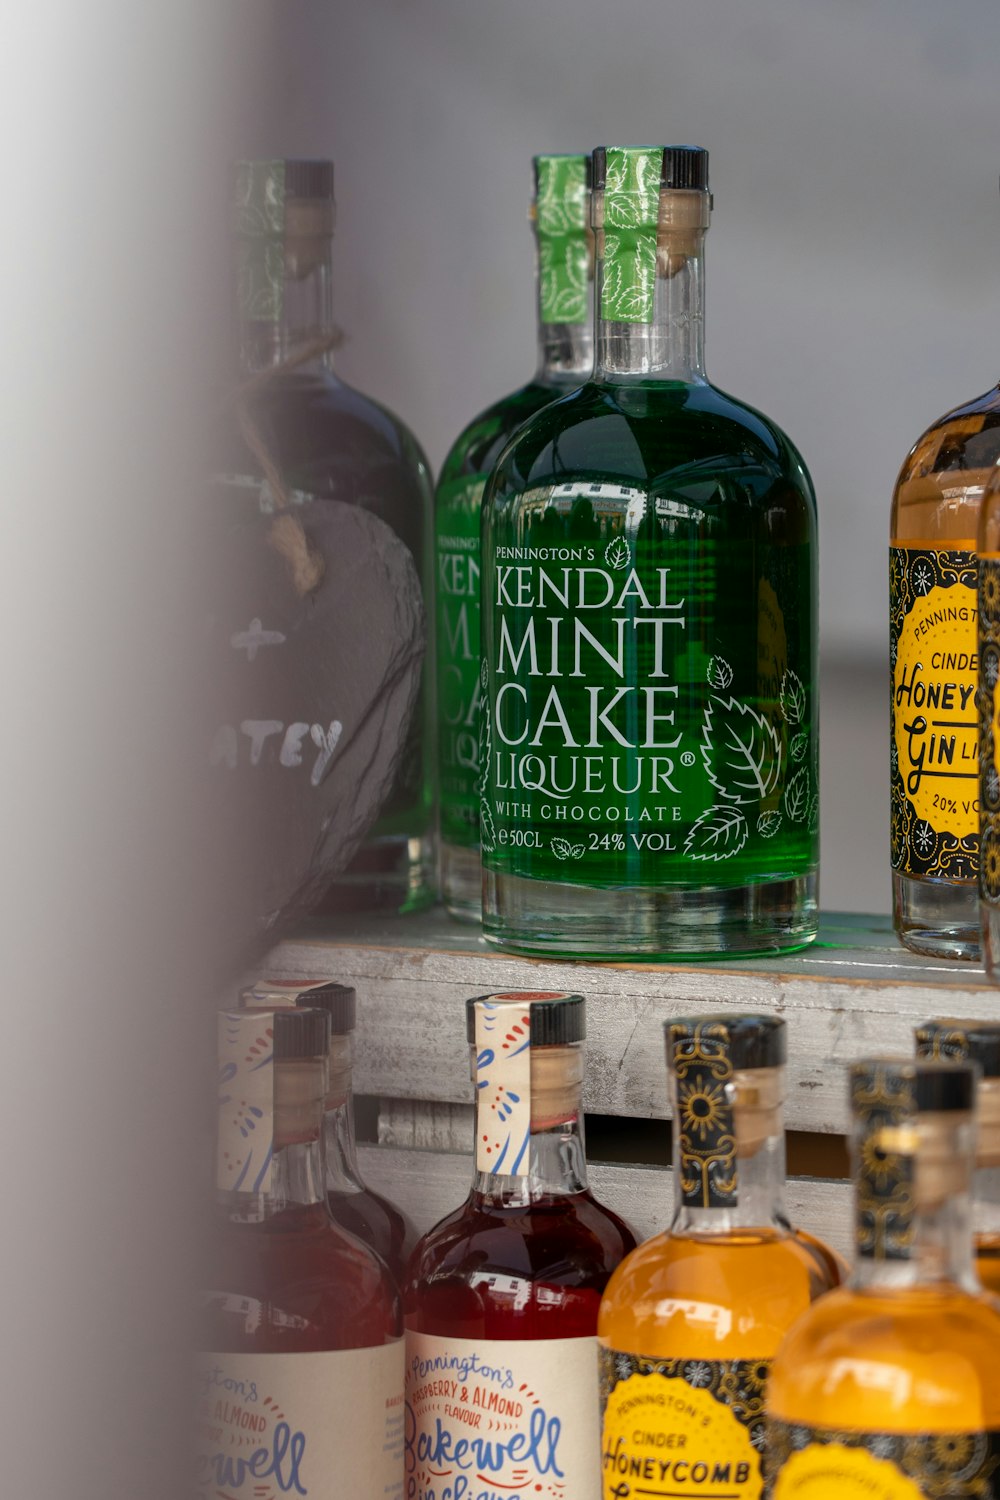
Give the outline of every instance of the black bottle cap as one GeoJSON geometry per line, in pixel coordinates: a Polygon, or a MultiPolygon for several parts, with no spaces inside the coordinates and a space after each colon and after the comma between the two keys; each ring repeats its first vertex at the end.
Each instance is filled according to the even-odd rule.
{"type": "MultiPolygon", "coordinates": [[[[661,187],[677,190],[709,191],[708,169],[709,153],[705,149],[688,145],[677,146],[626,148],[650,152],[662,150],[661,187]]],[[[608,147],[598,147],[593,151],[591,161],[591,174],[592,186],[595,191],[603,191],[606,185],[608,147]]]]}
{"type": "Polygon", "coordinates": [[[916,1055],[922,1059],[949,1059],[959,1061],[970,1060],[978,1064],[984,1077],[993,1078],[1000,1077],[1000,1022],[950,1018],[937,1018],[915,1027],[916,1055]]]}
{"type": "Polygon", "coordinates": [[[516,991],[494,993],[471,998],[466,1001],[467,1039],[472,1044],[476,1039],[476,1006],[481,1002],[510,1002],[515,1005],[530,1007],[530,1046],[566,1045],[584,1041],[586,1034],[584,997],[577,993],[516,991]]]}
{"type": "Polygon", "coordinates": [[[325,1010],[301,1008],[274,1011],[272,1020],[274,1056],[275,1060],[304,1060],[328,1057],[330,1048],[330,1016],[325,1010]]]}
{"type": "Polygon", "coordinates": [[[284,159],[284,185],[286,198],[332,200],[334,196],[334,167],[331,159],[284,159]]]}
{"type": "Polygon", "coordinates": [[[302,990],[297,996],[295,1003],[298,1008],[315,1008],[323,1010],[329,1015],[332,1035],[344,1035],[353,1032],[356,1026],[356,992],[354,988],[334,981],[302,990]]]}
{"type": "Polygon", "coordinates": [[[976,1079],[979,1071],[974,1062],[964,1061],[887,1058],[872,1058],[853,1063],[850,1068],[850,1100],[855,1117],[862,1121],[872,1116],[888,1116],[899,1119],[932,1112],[970,1112],[974,1106],[976,1079]]]}
{"type": "Polygon", "coordinates": [[[729,1060],[734,1070],[752,1070],[778,1067],[785,1064],[787,1055],[787,1036],[785,1023],[780,1017],[764,1014],[712,1014],[670,1019],[664,1023],[668,1067],[672,1066],[678,1048],[692,1042],[711,1041],[715,1051],[721,1050],[729,1060]]]}

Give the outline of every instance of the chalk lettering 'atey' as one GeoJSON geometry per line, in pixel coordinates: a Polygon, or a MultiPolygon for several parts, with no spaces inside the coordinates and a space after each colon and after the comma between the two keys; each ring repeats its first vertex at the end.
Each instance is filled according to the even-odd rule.
{"type": "Polygon", "coordinates": [[[326,729],[322,724],[297,721],[287,724],[277,719],[245,719],[237,726],[225,723],[216,731],[210,751],[210,764],[236,769],[241,760],[241,753],[251,767],[276,763],[283,767],[292,769],[303,766],[305,745],[308,739],[318,750],[310,772],[311,785],[318,787],[327,771],[343,731],[342,721],[333,720],[326,729]]]}

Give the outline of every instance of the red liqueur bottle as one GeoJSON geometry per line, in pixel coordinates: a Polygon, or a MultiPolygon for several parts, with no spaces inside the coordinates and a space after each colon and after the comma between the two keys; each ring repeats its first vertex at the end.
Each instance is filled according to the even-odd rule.
{"type": "Polygon", "coordinates": [[[204,1296],[197,1441],[198,1500],[276,1500],[284,1494],[329,1500],[362,1497],[398,1500],[402,1493],[403,1344],[398,1296],[381,1258],[335,1224],[326,1205],[322,1127],[328,1080],[331,1020],[323,1010],[224,1012],[219,1019],[219,1126],[217,1161],[220,1213],[211,1244],[208,1289],[204,1296]]]}
{"type": "Polygon", "coordinates": [[[467,1020],[476,1095],[475,1176],[467,1201],[421,1239],[411,1259],[405,1302],[407,1357],[405,1468],[406,1500],[474,1500],[480,1496],[530,1500],[600,1500],[600,1468],[596,1330],[602,1291],[614,1269],[636,1242],[626,1224],[595,1200],[587,1185],[581,1102],[586,1007],[580,994],[496,994],[467,1002],[467,1020]]]}

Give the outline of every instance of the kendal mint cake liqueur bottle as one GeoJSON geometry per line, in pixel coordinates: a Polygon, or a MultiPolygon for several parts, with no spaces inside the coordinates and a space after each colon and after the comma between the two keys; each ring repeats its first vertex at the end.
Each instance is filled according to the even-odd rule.
{"type": "Polygon", "coordinates": [[[530,415],[579,385],[591,374],[593,363],[593,238],[590,223],[589,158],[583,155],[542,155],[534,157],[535,197],[531,212],[537,240],[537,368],[532,380],[479,414],[456,439],[445,461],[436,493],[436,588],[437,622],[440,889],[445,904],[457,918],[480,919],[482,879],[479,840],[480,606],[479,602],[481,505],[484,486],[495,461],[510,437],[530,415]]]}
{"type": "Polygon", "coordinates": [[[796,450],[772,422],[709,384],[703,356],[703,245],[711,209],[707,151],[685,147],[600,148],[592,159],[597,294],[594,378],[530,419],[501,454],[483,499],[482,636],[484,687],[481,825],[484,935],[503,946],[542,954],[640,957],[777,950],[815,937],[818,823],[816,652],[816,509],[810,479],[796,450]]]}

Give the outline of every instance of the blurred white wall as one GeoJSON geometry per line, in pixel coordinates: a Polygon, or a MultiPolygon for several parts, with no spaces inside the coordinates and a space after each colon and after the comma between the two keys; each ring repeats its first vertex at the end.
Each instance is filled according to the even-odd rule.
{"type": "Polygon", "coordinates": [[[886,714],[876,707],[886,648],[888,506],[899,463],[922,429],[945,410],[991,386],[1000,374],[995,349],[1000,322],[1000,130],[994,69],[1000,56],[1000,6],[989,0],[943,6],[935,0],[753,0],[367,0],[333,6],[308,0],[278,0],[234,9],[234,54],[259,49],[243,80],[251,134],[226,144],[231,153],[330,154],[338,174],[337,307],[349,340],[339,358],[342,374],[407,418],[438,467],[451,440],[475,411],[527,377],[533,362],[532,248],[526,218],[533,152],[588,149],[599,143],[688,141],[709,147],[716,209],[708,247],[708,368],[714,381],[778,419],[803,452],[815,480],[821,515],[822,650],[831,666],[824,775],[825,904],[885,908],[888,882],[884,776],[856,795],[862,762],[884,762],[886,714]]]}

